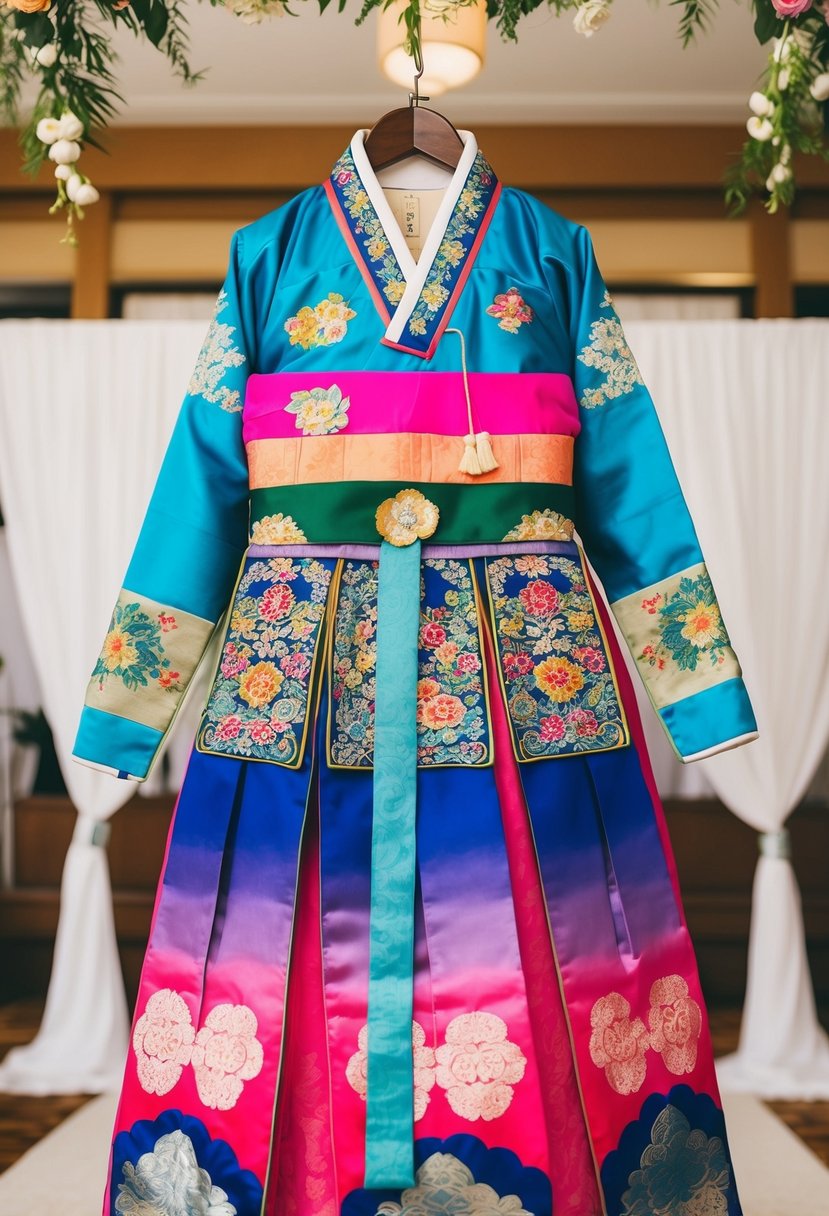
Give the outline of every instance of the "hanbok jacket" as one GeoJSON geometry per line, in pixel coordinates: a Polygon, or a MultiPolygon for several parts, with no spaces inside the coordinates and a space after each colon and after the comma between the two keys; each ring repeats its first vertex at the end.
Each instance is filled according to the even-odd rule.
{"type": "Polygon", "coordinates": [[[383,192],[357,135],[324,182],[234,235],[229,267],[88,689],[75,749],[78,759],[142,781],[148,775],[213,634],[221,633],[217,663],[172,828],[142,981],[114,1146],[107,1211],[212,1214],[430,1212],[708,1216],[739,1212],[697,972],[629,680],[607,613],[607,602],[679,760],[690,761],[755,738],[754,715],[655,410],[596,264],[589,233],[497,177],[467,132],[462,159],[443,195],[383,192]],[[416,259],[407,240],[431,206],[434,217],[416,259]]]}

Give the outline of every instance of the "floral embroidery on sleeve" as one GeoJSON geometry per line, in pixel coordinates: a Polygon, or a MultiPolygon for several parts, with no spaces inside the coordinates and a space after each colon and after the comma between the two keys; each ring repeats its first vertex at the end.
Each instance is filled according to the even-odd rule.
{"type": "Polygon", "coordinates": [[[658,616],[659,640],[655,646],[646,647],[648,654],[643,653],[638,657],[652,665],[662,663],[669,657],[680,670],[695,670],[706,656],[712,668],[724,663],[726,651],[730,644],[707,570],[694,577],[682,577],[672,595],[668,589],[642,601],[642,609],[649,614],[658,616]]]}
{"type": "Polygon", "coordinates": [[[592,322],[588,342],[578,356],[578,361],[588,368],[595,369],[599,374],[598,383],[593,387],[585,388],[581,395],[580,404],[585,408],[593,408],[604,405],[610,400],[627,395],[644,382],[626,339],[619,319],[614,311],[610,294],[605,291],[600,307],[611,312],[610,317],[601,317],[592,322]]]}
{"type": "Polygon", "coordinates": [[[290,345],[299,347],[306,351],[316,347],[333,345],[342,341],[347,332],[347,323],[357,315],[340,294],[330,293],[326,297],[314,306],[303,306],[295,315],[288,318],[284,324],[284,330],[289,336],[290,345]]]}
{"type": "Polygon", "coordinates": [[[239,412],[242,408],[240,392],[222,384],[227,369],[239,367],[246,362],[245,357],[233,342],[235,327],[218,321],[218,317],[228,307],[227,292],[223,289],[219,294],[210,326],[188,386],[188,394],[199,396],[229,412],[239,412]]]}
{"type": "Polygon", "coordinates": [[[305,435],[321,435],[334,433],[345,428],[348,424],[348,412],[351,403],[349,397],[343,397],[341,391],[336,384],[327,389],[321,387],[291,393],[291,401],[284,407],[287,412],[295,415],[295,426],[305,435]]]}
{"type": "Polygon", "coordinates": [[[498,318],[498,327],[509,333],[517,333],[522,325],[530,323],[533,319],[533,312],[523,299],[516,287],[510,287],[507,292],[496,295],[493,303],[485,311],[487,315],[498,318]]]}
{"type": "Polygon", "coordinates": [[[152,680],[167,691],[182,691],[179,681],[180,672],[172,669],[170,659],[164,656],[165,646],[162,635],[178,628],[175,616],[163,611],[151,617],[138,601],[120,602],[115,607],[110,627],[92,675],[102,690],[109,677],[120,679],[126,688],[133,690],[148,686],[152,680]]]}

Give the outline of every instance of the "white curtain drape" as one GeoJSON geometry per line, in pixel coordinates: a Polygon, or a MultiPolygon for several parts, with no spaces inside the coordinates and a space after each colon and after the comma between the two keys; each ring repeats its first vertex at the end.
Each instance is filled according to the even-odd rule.
{"type": "Polygon", "coordinates": [[[63,873],[60,922],[44,1019],[34,1043],[10,1053],[0,1068],[0,1089],[26,1093],[96,1092],[118,1083],[127,1046],[128,1018],[115,937],[111,892],[105,848],[108,818],[133,794],[135,785],[72,763],[69,759],[84,693],[172,424],[205,329],[203,324],[43,322],[0,323],[0,484],[12,571],[26,635],[70,796],[80,814],[63,873]]]}
{"type": "Polygon", "coordinates": [[[718,795],[735,814],[759,831],[760,854],[754,884],[747,992],[739,1051],[718,1065],[723,1088],[751,1091],[764,1097],[829,1098],[829,1039],[818,1023],[806,952],[800,897],[789,855],[786,821],[806,791],[829,742],[829,614],[825,603],[829,572],[829,414],[825,405],[829,378],[829,322],[767,322],[628,324],[628,337],[654,395],[735,644],[742,661],[761,730],[758,742],[700,763],[718,795]]]}
{"type": "MultiPolygon", "coordinates": [[[[740,1052],[723,1069],[724,1083],[767,1092],[829,1094],[829,1048],[815,1017],[798,896],[781,829],[811,778],[829,737],[829,620],[821,596],[829,547],[829,482],[819,471],[829,423],[822,406],[829,375],[829,324],[818,322],[630,322],[627,333],[653,391],[760,718],[761,740],[734,753],[670,774],[666,760],[656,761],[663,789],[686,794],[704,793],[706,777],[733,811],[760,831],[763,851],[756,880],[748,999],[740,1052]]],[[[66,864],[60,929],[44,1025],[34,1044],[12,1054],[0,1072],[0,1087],[38,1092],[104,1088],[120,1072],[127,1023],[114,938],[108,876],[100,826],[135,788],[68,762],[81,699],[204,328],[199,321],[75,323],[11,322],[0,324],[0,480],[13,574],[46,708],[72,797],[82,814],[66,864]]],[[[185,718],[174,767],[179,773],[192,731],[185,718]]]]}

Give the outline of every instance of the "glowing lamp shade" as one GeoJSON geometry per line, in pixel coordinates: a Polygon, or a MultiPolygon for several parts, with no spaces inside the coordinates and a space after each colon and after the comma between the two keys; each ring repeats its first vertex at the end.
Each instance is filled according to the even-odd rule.
{"type": "MultiPolygon", "coordinates": [[[[480,2],[460,7],[448,4],[443,0],[425,0],[421,8],[424,73],[419,86],[421,92],[433,96],[464,85],[477,75],[484,63],[487,19],[485,3],[480,2]],[[439,15],[445,11],[446,17],[439,15]]],[[[378,54],[381,70],[393,83],[411,90],[415,70],[414,61],[405,51],[405,26],[400,17],[404,5],[399,0],[380,12],[378,23],[378,54]]]]}

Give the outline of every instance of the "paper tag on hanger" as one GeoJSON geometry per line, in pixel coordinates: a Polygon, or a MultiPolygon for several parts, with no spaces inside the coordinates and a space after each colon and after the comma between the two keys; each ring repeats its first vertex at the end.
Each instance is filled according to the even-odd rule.
{"type": "Polygon", "coordinates": [[[403,197],[403,219],[402,228],[405,238],[420,237],[420,200],[418,196],[407,192],[403,197]]]}

